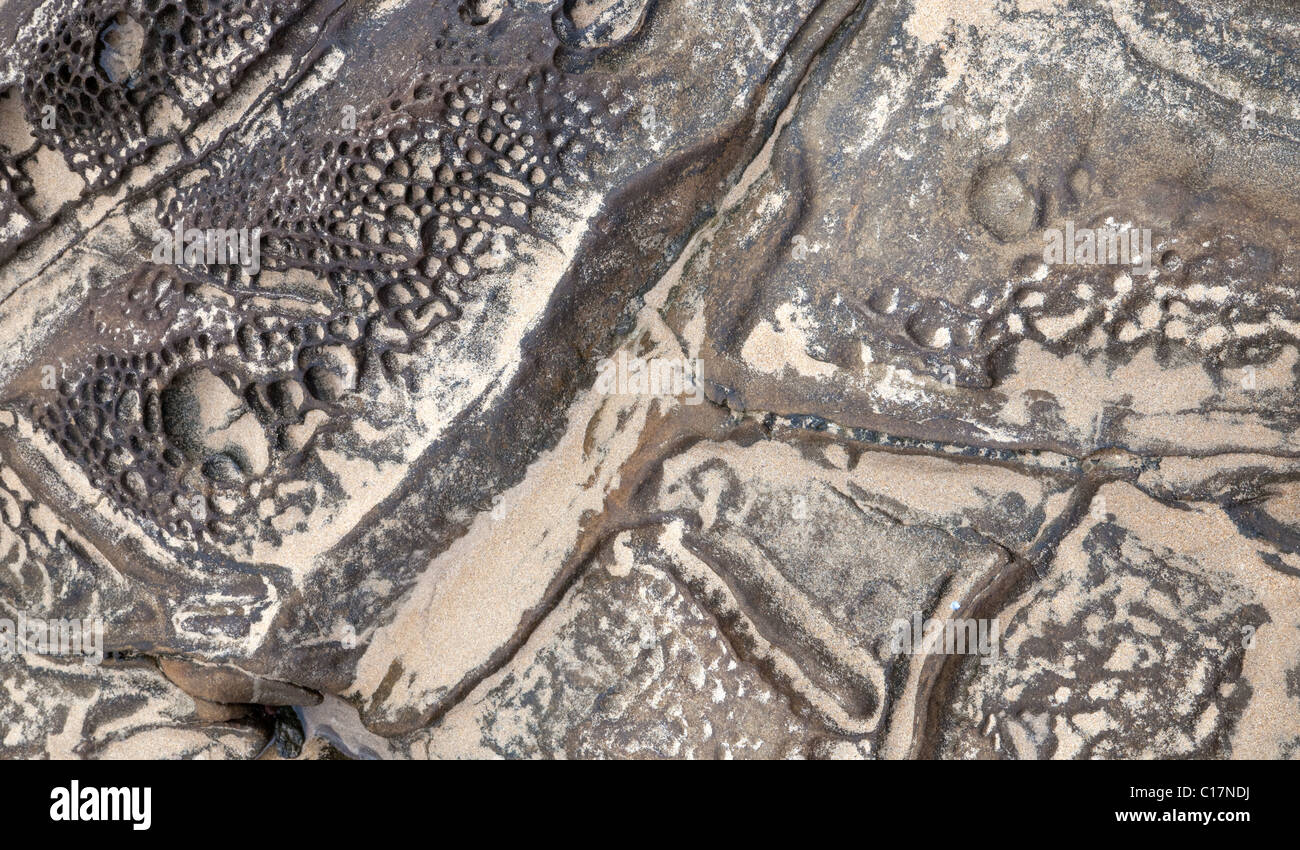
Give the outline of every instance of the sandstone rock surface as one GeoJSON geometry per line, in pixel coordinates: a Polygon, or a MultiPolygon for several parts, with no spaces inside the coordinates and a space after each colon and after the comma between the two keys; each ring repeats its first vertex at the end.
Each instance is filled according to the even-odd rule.
{"type": "Polygon", "coordinates": [[[0,654],[0,757],[723,758],[1300,758],[1300,198],[1300,11],[1270,0],[424,0],[10,0],[0,14],[0,623],[102,623],[101,660],[36,645],[0,654]],[[925,625],[971,636],[963,650],[921,645],[925,625]]]}

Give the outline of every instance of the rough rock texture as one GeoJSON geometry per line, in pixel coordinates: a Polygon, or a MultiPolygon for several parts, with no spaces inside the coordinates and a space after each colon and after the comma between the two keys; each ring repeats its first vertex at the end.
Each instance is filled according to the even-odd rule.
{"type": "Polygon", "coordinates": [[[0,757],[1055,758],[1300,757],[1300,252],[1299,13],[1276,0],[424,0],[10,0],[0,8],[0,617],[102,621],[103,663],[40,651],[0,654],[0,757]],[[1150,266],[1100,252],[1058,261],[1045,252],[1055,233],[1141,232],[1150,266]],[[900,624],[998,624],[978,653],[899,644],[900,624]]]}

